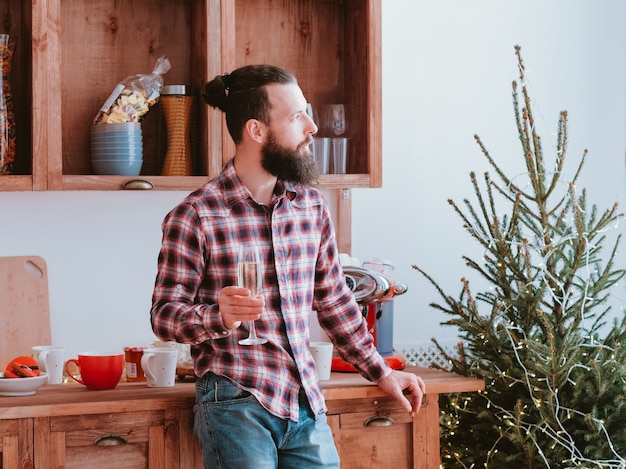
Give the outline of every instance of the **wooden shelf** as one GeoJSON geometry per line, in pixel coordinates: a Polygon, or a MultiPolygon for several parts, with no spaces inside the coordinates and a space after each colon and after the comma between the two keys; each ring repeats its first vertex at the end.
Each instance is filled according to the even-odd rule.
{"type": "MultiPolygon", "coordinates": [[[[128,75],[151,72],[158,57],[167,56],[173,67],[164,77],[165,84],[189,84],[199,90],[214,76],[247,64],[272,63],[294,71],[308,100],[318,107],[328,103],[343,102],[347,107],[349,147],[347,175],[322,175],[318,186],[325,188],[381,187],[381,0],[293,0],[287,3],[268,0],[29,0],[0,0],[7,11],[9,33],[20,35],[12,80],[15,85],[15,100],[20,110],[18,117],[18,155],[17,176],[0,177],[0,191],[47,190],[121,190],[126,177],[94,175],[90,165],[89,128],[94,117],[115,86],[128,75]]],[[[149,180],[154,190],[192,190],[218,174],[235,149],[224,126],[222,113],[206,106],[197,99],[195,113],[195,177],[163,177],[159,175],[167,144],[161,110],[157,103],[142,123],[144,142],[144,163],[141,178],[149,180]]]]}

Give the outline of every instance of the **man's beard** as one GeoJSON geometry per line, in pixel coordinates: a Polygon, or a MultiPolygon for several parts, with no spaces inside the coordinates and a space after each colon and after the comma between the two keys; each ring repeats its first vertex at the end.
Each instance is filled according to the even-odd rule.
{"type": "Polygon", "coordinates": [[[310,142],[307,141],[300,144],[294,149],[292,149],[282,146],[276,142],[273,133],[269,132],[266,144],[262,148],[262,156],[261,163],[263,168],[269,173],[277,177],[279,180],[293,183],[297,185],[311,185],[318,181],[319,174],[318,169],[310,151],[305,148],[310,142]]]}

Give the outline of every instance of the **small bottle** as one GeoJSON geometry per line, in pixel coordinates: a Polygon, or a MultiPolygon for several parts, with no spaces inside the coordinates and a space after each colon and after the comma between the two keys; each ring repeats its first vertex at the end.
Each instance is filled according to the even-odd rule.
{"type": "Polygon", "coordinates": [[[192,88],[186,85],[168,85],[163,87],[160,99],[167,129],[168,147],[161,173],[164,176],[188,176],[193,174],[193,164],[192,160],[190,128],[194,99],[192,88]]]}
{"type": "Polygon", "coordinates": [[[127,382],[146,382],[146,377],[141,366],[141,360],[143,356],[144,350],[148,348],[147,344],[146,346],[128,346],[124,347],[125,363],[125,378],[127,382]]]}

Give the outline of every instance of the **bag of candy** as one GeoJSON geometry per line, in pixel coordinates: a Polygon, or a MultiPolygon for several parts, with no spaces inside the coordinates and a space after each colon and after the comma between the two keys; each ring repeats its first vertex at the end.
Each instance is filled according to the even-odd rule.
{"type": "Polygon", "coordinates": [[[167,57],[161,56],[157,60],[153,71],[149,74],[130,75],[117,85],[94,119],[93,125],[128,122],[139,122],[157,101],[160,95],[163,85],[163,75],[170,70],[171,65],[167,57]]]}

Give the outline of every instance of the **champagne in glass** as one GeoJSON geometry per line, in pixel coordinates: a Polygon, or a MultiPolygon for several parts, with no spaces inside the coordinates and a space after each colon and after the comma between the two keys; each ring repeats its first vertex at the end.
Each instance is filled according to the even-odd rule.
{"type": "MultiPolygon", "coordinates": [[[[261,266],[258,248],[253,245],[242,245],[239,252],[238,267],[238,285],[250,290],[252,296],[256,296],[260,293],[261,285],[261,266]]],[[[254,321],[249,321],[249,337],[239,340],[239,344],[244,345],[254,345],[267,343],[267,339],[261,338],[256,335],[256,331],[254,321]]]]}
{"type": "Polygon", "coordinates": [[[240,261],[238,264],[238,278],[239,286],[242,286],[250,290],[252,296],[256,296],[259,292],[259,264],[255,262],[240,261]]]}

